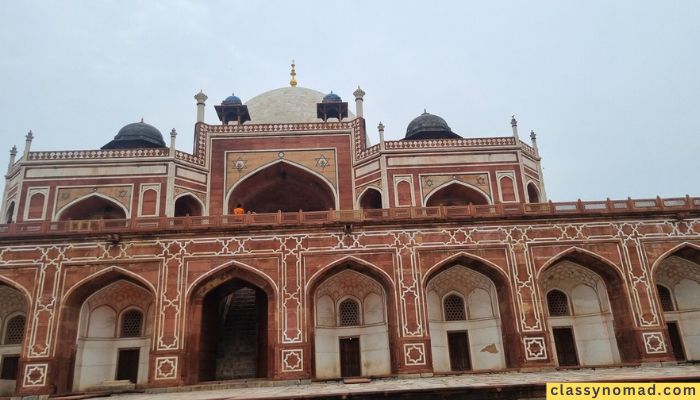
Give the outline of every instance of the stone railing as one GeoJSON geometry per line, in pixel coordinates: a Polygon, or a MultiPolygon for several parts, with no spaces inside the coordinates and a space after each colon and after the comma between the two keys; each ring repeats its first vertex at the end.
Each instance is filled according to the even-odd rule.
{"type": "Polygon", "coordinates": [[[457,147],[479,147],[502,146],[515,146],[516,142],[514,137],[493,137],[489,138],[475,138],[453,139],[440,139],[410,140],[385,141],[385,147],[387,150],[402,149],[430,148],[457,147]]]}
{"type": "Polygon", "coordinates": [[[61,160],[99,159],[114,158],[133,158],[156,157],[165,157],[169,156],[169,148],[140,148],[138,149],[121,149],[99,150],[79,150],[30,152],[28,156],[28,161],[61,160]]]}
{"type": "Polygon", "coordinates": [[[534,157],[538,157],[538,156],[534,148],[530,145],[522,141],[520,141],[521,149],[522,147],[523,151],[529,154],[534,157]]]}
{"type": "Polygon", "coordinates": [[[530,204],[523,203],[511,204],[423,207],[413,207],[382,209],[314,211],[306,212],[287,212],[234,215],[184,217],[169,218],[165,217],[141,217],[128,220],[88,220],[27,222],[0,225],[0,239],[26,236],[99,233],[110,234],[128,233],[133,234],[153,232],[161,233],[206,230],[261,227],[266,229],[294,225],[315,226],[338,223],[360,223],[428,221],[448,221],[530,217],[561,217],[623,215],[628,214],[672,212],[680,214],[700,211],[700,198],[687,196],[683,198],[657,199],[636,199],[618,200],[534,203],[530,204]]]}

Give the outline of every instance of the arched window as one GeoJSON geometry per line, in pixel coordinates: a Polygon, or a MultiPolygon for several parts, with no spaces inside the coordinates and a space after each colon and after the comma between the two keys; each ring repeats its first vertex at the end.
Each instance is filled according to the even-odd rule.
{"type": "Polygon", "coordinates": [[[661,285],[656,285],[657,290],[659,298],[663,311],[675,311],[675,308],[670,290],[666,287],[661,285]]]}
{"type": "Polygon", "coordinates": [[[346,299],[340,303],[339,308],[339,326],[360,326],[360,313],[359,306],[358,302],[352,299],[346,299]]]}
{"type": "Polygon", "coordinates": [[[45,201],[45,197],[43,193],[36,193],[31,196],[29,203],[29,207],[27,215],[28,219],[38,219],[42,218],[43,214],[43,210],[45,201]]]}
{"type": "Polygon", "coordinates": [[[6,325],[5,335],[4,340],[4,344],[21,344],[23,340],[25,324],[26,320],[25,316],[21,315],[17,315],[9,320],[6,325]]]}
{"type": "Polygon", "coordinates": [[[515,190],[514,186],[513,179],[507,176],[505,176],[500,179],[501,197],[503,201],[515,201],[516,199],[515,190]]]}
{"type": "Polygon", "coordinates": [[[11,202],[7,210],[6,214],[5,223],[9,224],[14,222],[14,213],[15,203],[13,202],[11,202]]]}
{"type": "Polygon", "coordinates": [[[189,195],[185,195],[178,198],[175,203],[175,217],[196,216],[202,216],[202,208],[200,204],[193,196],[189,195]]]}
{"type": "Polygon", "coordinates": [[[550,316],[565,316],[570,315],[567,296],[564,292],[555,289],[550,291],[547,295],[547,303],[550,316]]]}
{"type": "Polygon", "coordinates": [[[527,185],[527,189],[528,197],[530,203],[539,203],[540,201],[539,190],[538,190],[533,182],[531,182],[527,185]]]}
{"type": "Polygon", "coordinates": [[[360,208],[365,209],[382,209],[382,201],[381,194],[378,190],[374,189],[367,189],[361,196],[359,199],[359,204],[360,208]]]}
{"type": "Polygon", "coordinates": [[[407,181],[404,180],[399,182],[396,186],[396,192],[397,204],[400,206],[412,206],[411,184],[407,181]]]}
{"type": "Polygon", "coordinates": [[[466,316],[465,307],[463,299],[460,296],[453,294],[446,296],[443,302],[445,321],[459,321],[466,320],[466,316]]]}
{"type": "Polygon", "coordinates": [[[122,314],[121,323],[120,333],[120,337],[137,337],[142,336],[143,318],[143,313],[138,310],[133,309],[127,311],[122,314]]]}

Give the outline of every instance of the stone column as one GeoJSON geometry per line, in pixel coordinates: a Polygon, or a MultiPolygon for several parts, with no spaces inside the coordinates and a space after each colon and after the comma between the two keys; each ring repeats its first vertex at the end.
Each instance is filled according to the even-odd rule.
{"type": "Polygon", "coordinates": [[[208,98],[209,97],[204,94],[201,89],[194,97],[197,101],[197,122],[204,122],[205,102],[208,98]]]}
{"type": "Polygon", "coordinates": [[[28,158],[28,155],[30,151],[31,145],[33,138],[33,132],[30,130],[26,136],[26,139],[24,151],[24,158],[25,162],[28,158]]]}
{"type": "Polygon", "coordinates": [[[354,91],[353,94],[355,96],[356,106],[356,116],[359,117],[363,118],[363,97],[366,93],[358,86],[357,90],[354,91]]]}

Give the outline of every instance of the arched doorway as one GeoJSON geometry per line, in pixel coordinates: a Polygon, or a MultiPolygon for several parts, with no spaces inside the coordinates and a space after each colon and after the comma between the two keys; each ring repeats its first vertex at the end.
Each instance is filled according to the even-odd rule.
{"type": "Polygon", "coordinates": [[[379,282],[366,275],[350,269],[346,269],[339,272],[320,283],[313,295],[316,319],[314,332],[316,379],[329,379],[359,376],[376,376],[389,375],[392,369],[389,342],[388,322],[385,291],[379,282]]]}
{"type": "Polygon", "coordinates": [[[539,191],[536,186],[533,182],[529,182],[527,186],[527,190],[529,203],[539,203],[540,201],[540,196],[539,191]]]}
{"type": "Polygon", "coordinates": [[[195,216],[202,216],[202,208],[201,204],[194,196],[190,195],[184,195],[176,199],[175,204],[174,217],[195,216]]]}
{"type": "Polygon", "coordinates": [[[444,261],[427,273],[425,287],[428,317],[430,331],[433,368],[435,372],[512,368],[518,367],[521,361],[521,349],[516,328],[509,281],[506,276],[494,266],[490,265],[479,259],[463,255],[444,261]]]}
{"type": "Polygon", "coordinates": [[[495,284],[489,278],[482,274],[461,265],[454,265],[433,276],[426,288],[428,317],[431,336],[433,367],[435,372],[459,371],[493,369],[501,369],[506,368],[501,328],[501,321],[495,284]]]}
{"type": "Polygon", "coordinates": [[[122,279],[107,285],[90,295],[81,305],[76,347],[76,352],[72,391],[82,391],[101,386],[106,381],[121,380],[143,385],[148,382],[149,353],[152,333],[153,317],[153,296],[150,291],[139,285],[122,279]]]}
{"type": "Polygon", "coordinates": [[[437,206],[462,206],[471,204],[476,205],[485,205],[489,204],[489,200],[487,196],[479,191],[473,188],[457,182],[453,182],[439,189],[430,195],[426,202],[426,206],[430,207],[437,206]]]}
{"type": "Polygon", "coordinates": [[[62,221],[69,220],[83,220],[106,219],[126,219],[126,214],[124,208],[116,203],[101,196],[93,195],[71,204],[61,211],[58,219],[62,221]]]}
{"type": "Polygon", "coordinates": [[[0,396],[10,396],[14,395],[19,374],[19,362],[22,352],[22,348],[25,336],[28,307],[26,297],[18,290],[6,284],[0,282],[0,325],[0,396]]]}
{"type": "Polygon", "coordinates": [[[624,282],[614,266],[586,252],[574,250],[554,260],[539,274],[539,285],[542,293],[545,298],[548,323],[558,365],[567,366],[606,365],[638,361],[639,357],[629,304],[627,303],[624,282]]]}
{"type": "Polygon", "coordinates": [[[310,172],[286,162],[278,162],[251,175],[237,185],[229,196],[228,207],[229,213],[240,203],[245,210],[260,213],[270,213],[280,211],[286,212],[309,211],[326,211],[330,209],[335,209],[335,197],[333,191],[327,182],[320,177],[310,172]]]}
{"type": "Polygon", "coordinates": [[[381,194],[378,189],[369,188],[363,192],[359,199],[358,204],[361,209],[382,209],[382,198],[381,194]]]}
{"type": "Polygon", "coordinates": [[[700,250],[689,246],[680,249],[663,259],[654,270],[654,279],[656,284],[657,294],[661,305],[671,347],[675,359],[679,361],[693,361],[700,360],[700,250]]]}
{"type": "Polygon", "coordinates": [[[241,267],[233,265],[200,281],[191,291],[188,326],[199,327],[190,333],[188,341],[188,360],[186,382],[190,384],[207,381],[274,377],[274,344],[276,340],[275,288],[266,278],[241,267]]]}

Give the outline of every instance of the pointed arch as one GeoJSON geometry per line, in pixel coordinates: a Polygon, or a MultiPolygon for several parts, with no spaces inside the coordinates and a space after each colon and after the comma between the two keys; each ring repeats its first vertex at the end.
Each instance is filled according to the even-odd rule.
{"type": "Polygon", "coordinates": [[[539,203],[542,201],[540,191],[538,187],[534,182],[530,180],[527,184],[526,187],[528,199],[528,203],[539,203]]]}
{"type": "Polygon", "coordinates": [[[382,198],[382,194],[380,189],[374,186],[368,186],[362,191],[358,197],[357,206],[358,209],[379,209],[383,208],[382,198]]]}
{"type": "Polygon", "coordinates": [[[466,205],[470,204],[479,205],[485,205],[492,204],[491,197],[485,192],[477,187],[461,181],[453,179],[438,186],[429,192],[424,201],[425,206],[430,207],[430,206],[445,205],[449,206],[454,205],[466,205]],[[437,202],[446,202],[449,204],[434,204],[437,202]]]}
{"type": "Polygon", "coordinates": [[[463,266],[485,276],[491,280],[496,289],[498,305],[500,316],[502,341],[504,348],[506,367],[511,368],[518,367],[523,360],[522,347],[516,324],[518,320],[516,315],[510,280],[507,274],[498,266],[479,256],[462,251],[440,261],[426,271],[423,275],[422,289],[423,293],[427,293],[430,281],[444,271],[454,266],[463,266]]]}
{"type": "Polygon", "coordinates": [[[613,317],[613,326],[620,356],[622,362],[637,362],[642,358],[639,349],[643,347],[636,334],[630,297],[623,274],[619,266],[599,254],[574,246],[550,258],[540,269],[537,273],[536,279],[540,298],[542,298],[542,287],[541,280],[544,272],[563,261],[570,261],[598,275],[604,282],[613,317]]]}
{"type": "Polygon", "coordinates": [[[66,393],[72,390],[75,370],[74,366],[77,349],[76,340],[79,327],[81,308],[85,301],[96,292],[118,281],[123,280],[143,288],[155,299],[156,290],[150,282],[136,274],[116,266],[111,266],[82,279],[71,287],[64,293],[58,315],[58,319],[60,328],[57,334],[55,355],[57,368],[49,371],[51,382],[55,382],[57,393],[66,393]]]}
{"type": "MultiPolygon", "coordinates": [[[[543,273],[543,272],[555,264],[565,260],[568,260],[578,264],[585,262],[595,264],[596,268],[600,269],[603,274],[599,274],[604,278],[607,276],[614,277],[605,269],[609,267],[613,269],[615,279],[620,279],[624,280],[621,267],[612,261],[601,255],[577,246],[573,246],[558,253],[553,256],[542,265],[536,275],[538,281],[543,273]]],[[[594,272],[598,272],[596,269],[594,272]]]]}
{"type": "Polygon", "coordinates": [[[223,214],[229,213],[238,204],[242,204],[245,209],[257,212],[277,212],[278,210],[295,212],[301,209],[307,211],[326,211],[331,208],[339,209],[339,197],[336,189],[326,177],[300,164],[283,159],[278,159],[255,169],[237,182],[229,189],[225,197],[223,214]],[[285,204],[266,201],[264,199],[281,197],[273,195],[278,192],[286,193],[286,198],[298,197],[300,201],[290,204],[285,204]],[[286,179],[290,171],[299,177],[303,177],[299,181],[307,184],[306,188],[289,183],[286,179]],[[250,190],[245,189],[250,185],[250,190]]]}
{"type": "Polygon", "coordinates": [[[257,349],[256,373],[258,377],[270,377],[279,375],[274,351],[278,331],[279,319],[277,301],[277,286],[271,278],[257,269],[236,261],[230,261],[207,272],[189,284],[185,294],[187,312],[183,323],[187,326],[201,327],[191,332],[185,340],[186,356],[184,371],[185,382],[191,384],[216,378],[216,362],[211,365],[210,359],[216,356],[218,343],[215,329],[210,329],[218,323],[218,314],[205,311],[216,309],[221,301],[240,289],[253,289],[257,316],[257,331],[267,333],[259,335],[256,343],[257,349]]]}
{"type": "Polygon", "coordinates": [[[677,256],[700,265],[700,246],[689,242],[682,242],[658,256],[651,267],[651,276],[655,278],[659,266],[667,259],[672,256],[677,256]]]}
{"type": "Polygon", "coordinates": [[[32,303],[31,299],[33,298],[28,289],[27,289],[22,285],[15,281],[5,276],[0,275],[0,285],[5,285],[20,292],[22,294],[27,305],[28,310],[32,303]]]}
{"type": "MultiPolygon", "coordinates": [[[[65,218],[66,212],[83,202],[88,202],[92,201],[96,204],[100,204],[100,203],[115,207],[123,212],[123,218],[116,218],[119,219],[130,219],[130,211],[123,205],[111,197],[98,193],[92,193],[87,195],[86,195],[72,201],[63,206],[60,210],[56,211],[53,220],[56,221],[67,219],[78,219],[76,218],[65,218]]],[[[84,209],[82,213],[86,213],[84,209]]],[[[103,219],[108,219],[113,217],[105,218],[103,219]]]]}
{"type": "MultiPolygon", "coordinates": [[[[400,354],[398,338],[398,308],[395,292],[395,287],[391,276],[376,265],[352,256],[346,256],[328,264],[317,271],[307,280],[304,297],[313,303],[317,289],[330,278],[343,271],[350,270],[368,277],[374,280],[380,285],[384,292],[386,304],[386,315],[388,332],[390,368],[391,373],[397,373],[400,354]]],[[[313,322],[308,325],[311,347],[311,354],[316,355],[316,343],[315,339],[316,327],[313,322]]],[[[306,308],[306,321],[315,321],[316,306],[306,308]]],[[[311,368],[313,376],[317,376],[315,356],[311,356],[311,368]]]]}
{"type": "Polygon", "coordinates": [[[195,216],[201,216],[205,214],[205,204],[196,196],[190,192],[185,192],[175,197],[174,202],[174,217],[195,216]]]}

